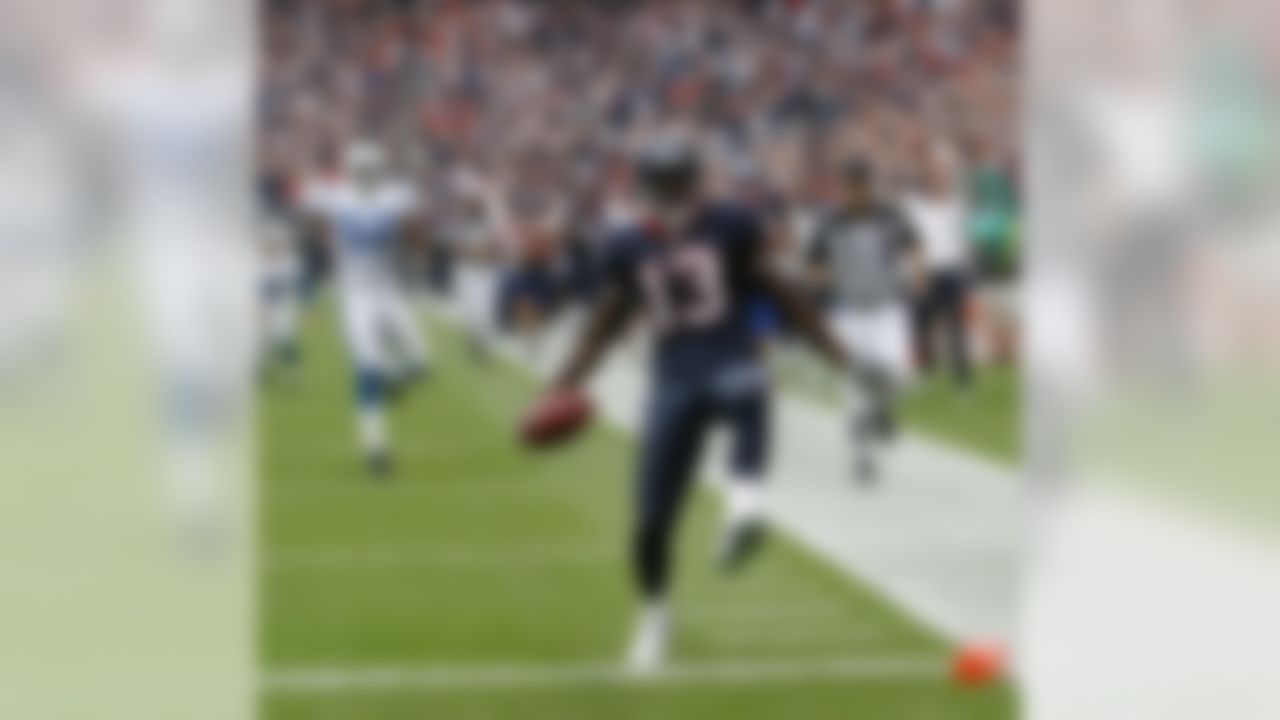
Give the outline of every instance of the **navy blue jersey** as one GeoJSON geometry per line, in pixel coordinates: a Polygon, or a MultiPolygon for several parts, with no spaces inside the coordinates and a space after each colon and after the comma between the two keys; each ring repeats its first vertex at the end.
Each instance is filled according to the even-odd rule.
{"type": "Polygon", "coordinates": [[[755,267],[765,242],[758,218],[747,208],[726,204],[712,204],[701,208],[684,228],[660,230],[642,225],[615,233],[605,245],[603,280],[644,310],[656,334],[655,370],[659,377],[675,380],[701,380],[755,358],[757,336],[752,323],[752,299],[758,295],[755,267]]]}
{"type": "Polygon", "coordinates": [[[516,269],[505,277],[502,284],[499,304],[500,322],[505,327],[512,327],[515,321],[517,308],[523,303],[529,303],[543,315],[552,313],[560,299],[556,279],[549,268],[539,265],[528,265],[516,269]]]}

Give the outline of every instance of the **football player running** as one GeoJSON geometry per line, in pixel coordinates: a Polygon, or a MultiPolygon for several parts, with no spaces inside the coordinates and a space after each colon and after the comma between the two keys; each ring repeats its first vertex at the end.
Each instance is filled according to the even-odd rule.
{"type": "Polygon", "coordinates": [[[417,238],[421,237],[415,195],[408,185],[391,178],[381,147],[363,140],[348,146],[344,160],[344,178],[312,201],[312,209],[323,222],[335,260],[342,327],[353,364],[358,438],[370,470],[377,478],[389,475],[392,464],[384,408],[390,396],[404,386],[422,377],[428,368],[427,348],[397,266],[406,248],[413,249],[417,238]]]}
{"type": "Polygon", "coordinates": [[[896,423],[894,404],[896,391],[909,380],[911,373],[909,321],[904,279],[915,277],[918,285],[922,267],[915,238],[904,216],[876,198],[872,167],[861,158],[852,158],[843,167],[841,202],[819,223],[809,250],[810,269],[817,285],[831,301],[834,328],[848,351],[861,359],[851,378],[849,393],[855,480],[868,485],[879,477],[878,451],[895,435],[896,423]]]}
{"type": "Polygon", "coordinates": [[[457,260],[455,296],[458,310],[464,324],[470,350],[477,359],[487,362],[497,344],[498,329],[496,324],[498,289],[503,253],[503,235],[507,231],[505,209],[501,201],[499,188],[473,169],[464,167],[453,176],[455,199],[449,225],[449,234],[457,260]]]}
{"type": "Polygon", "coordinates": [[[765,261],[765,236],[758,218],[744,207],[710,200],[702,191],[700,160],[694,145],[684,136],[663,135],[642,149],[635,162],[643,210],[638,220],[613,232],[605,243],[598,301],[559,373],[548,397],[576,393],[635,313],[644,312],[653,331],[652,381],[637,466],[632,558],[642,605],[627,660],[630,669],[643,673],[658,669],[665,659],[670,623],[667,601],[673,534],[709,429],[723,422],[731,432],[731,476],[720,562],[726,570],[740,566],[759,544],[763,529],[761,501],[768,448],[768,382],[750,315],[753,297],[771,297],[788,321],[838,367],[848,367],[848,357],[809,302],[783,282],[765,261]]]}

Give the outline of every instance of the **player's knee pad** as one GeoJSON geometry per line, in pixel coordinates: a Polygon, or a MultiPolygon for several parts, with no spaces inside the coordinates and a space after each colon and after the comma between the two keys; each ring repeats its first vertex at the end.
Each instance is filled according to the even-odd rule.
{"type": "Polygon", "coordinates": [[[356,403],[360,407],[369,407],[379,405],[384,401],[387,390],[386,381],[381,371],[370,368],[361,368],[356,371],[355,382],[356,403]]]}

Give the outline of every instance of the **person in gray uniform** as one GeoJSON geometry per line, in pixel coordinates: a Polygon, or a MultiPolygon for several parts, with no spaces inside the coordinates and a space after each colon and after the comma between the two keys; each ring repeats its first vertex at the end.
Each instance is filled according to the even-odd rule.
{"type": "Polygon", "coordinates": [[[849,353],[860,360],[850,380],[848,395],[855,479],[864,484],[874,483],[879,474],[878,451],[896,435],[895,395],[912,377],[908,292],[917,287],[923,268],[915,235],[902,213],[876,196],[874,171],[867,161],[855,157],[843,165],[840,201],[817,225],[807,253],[810,273],[832,316],[832,326],[849,353]]]}

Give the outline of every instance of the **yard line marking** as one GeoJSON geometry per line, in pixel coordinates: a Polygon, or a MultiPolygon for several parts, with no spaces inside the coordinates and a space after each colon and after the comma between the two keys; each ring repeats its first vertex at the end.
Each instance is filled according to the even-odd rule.
{"type": "Polygon", "coordinates": [[[264,558],[266,566],[272,569],[373,569],[428,565],[435,566],[473,566],[513,568],[524,567],[539,568],[550,564],[614,562],[625,556],[621,550],[609,548],[502,548],[455,547],[451,548],[370,548],[276,551],[268,553],[264,558]]]}
{"type": "Polygon", "coordinates": [[[433,499],[474,499],[488,501],[507,498],[527,502],[530,496],[545,497],[549,489],[577,490],[577,486],[553,485],[549,483],[530,483],[527,475],[513,474],[506,475],[472,476],[464,479],[437,477],[421,481],[397,482],[389,486],[371,488],[370,482],[353,482],[348,478],[315,482],[313,478],[286,480],[274,480],[265,490],[274,499],[327,500],[384,502],[403,499],[405,495],[429,497],[433,499]]]}
{"type": "Polygon", "coordinates": [[[606,663],[550,665],[440,666],[388,666],[354,667],[326,666],[286,668],[266,672],[261,688],[269,694],[325,694],[357,691],[483,689],[542,687],[568,687],[586,685],[739,685],[761,683],[799,683],[820,680],[891,680],[934,679],[945,677],[948,663],[940,657],[924,655],[849,657],[825,659],[761,661],[712,661],[677,664],[650,674],[636,674],[620,664],[606,663]]]}
{"type": "Polygon", "coordinates": [[[848,617],[848,611],[838,603],[803,600],[799,601],[764,604],[736,604],[732,602],[714,603],[696,603],[678,609],[678,615],[683,620],[694,618],[715,620],[753,622],[818,618],[826,620],[842,617],[848,617]]]}
{"type": "Polygon", "coordinates": [[[886,636],[883,630],[872,626],[839,627],[835,628],[801,623],[809,618],[778,619],[771,624],[760,624],[747,630],[740,624],[718,624],[712,619],[705,620],[697,629],[698,635],[705,641],[712,641],[718,649],[747,649],[760,650],[772,648],[776,650],[789,649],[795,650],[808,649],[815,651],[820,649],[849,652],[860,647],[864,648],[886,636]]]}

